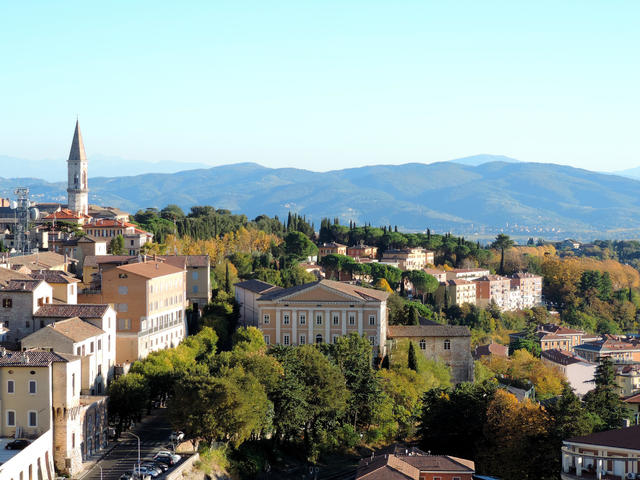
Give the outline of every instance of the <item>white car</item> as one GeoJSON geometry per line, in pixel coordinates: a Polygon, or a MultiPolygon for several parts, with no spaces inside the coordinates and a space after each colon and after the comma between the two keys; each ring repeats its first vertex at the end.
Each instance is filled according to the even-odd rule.
{"type": "Polygon", "coordinates": [[[168,451],[159,451],[153,458],[154,461],[160,461],[172,466],[180,462],[182,456],[172,453],[168,451]]]}
{"type": "Polygon", "coordinates": [[[185,436],[183,432],[181,431],[173,431],[170,436],[170,441],[174,443],[180,442],[183,440],[185,436]]]}
{"type": "Polygon", "coordinates": [[[142,475],[149,475],[153,478],[159,477],[160,473],[154,468],[149,468],[145,466],[136,466],[135,471],[136,473],[140,473],[142,475]]]}

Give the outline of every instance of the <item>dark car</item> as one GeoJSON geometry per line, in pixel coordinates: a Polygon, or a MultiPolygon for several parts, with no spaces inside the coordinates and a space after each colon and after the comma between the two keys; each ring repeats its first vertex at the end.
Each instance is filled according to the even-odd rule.
{"type": "Polygon", "coordinates": [[[170,466],[165,463],[158,461],[148,461],[141,464],[144,466],[151,466],[156,468],[160,468],[163,472],[168,470],[170,466]]]}
{"type": "Polygon", "coordinates": [[[31,443],[29,440],[23,439],[17,439],[11,442],[10,442],[5,445],[5,449],[21,450],[27,447],[31,443]]]}

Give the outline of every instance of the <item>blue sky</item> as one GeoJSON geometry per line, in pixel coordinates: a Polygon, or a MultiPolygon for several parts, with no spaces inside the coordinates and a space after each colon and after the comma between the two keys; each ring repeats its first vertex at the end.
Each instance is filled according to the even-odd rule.
{"type": "Polygon", "coordinates": [[[205,162],[214,165],[244,161],[321,170],[380,163],[432,162],[481,153],[504,154],[525,161],[554,162],[598,170],[614,170],[640,166],[637,116],[640,109],[640,31],[637,27],[640,5],[637,1],[365,1],[258,1],[14,2],[0,1],[0,154],[31,159],[67,157],[76,115],[80,117],[87,153],[151,161],[205,162]]]}

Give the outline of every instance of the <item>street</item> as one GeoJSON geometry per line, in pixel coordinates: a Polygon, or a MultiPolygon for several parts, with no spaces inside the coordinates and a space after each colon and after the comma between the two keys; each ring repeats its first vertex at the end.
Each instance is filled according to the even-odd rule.
{"type": "MultiPolygon", "coordinates": [[[[101,476],[100,467],[102,467],[102,480],[118,480],[121,475],[128,471],[132,471],[138,459],[138,440],[131,434],[123,432],[117,445],[108,455],[80,478],[84,480],[100,480],[101,476]]],[[[171,444],[169,440],[171,429],[164,416],[166,409],[154,409],[151,415],[147,416],[135,426],[131,433],[140,436],[140,457],[142,461],[150,460],[155,453],[160,450],[171,450],[171,444]]]]}

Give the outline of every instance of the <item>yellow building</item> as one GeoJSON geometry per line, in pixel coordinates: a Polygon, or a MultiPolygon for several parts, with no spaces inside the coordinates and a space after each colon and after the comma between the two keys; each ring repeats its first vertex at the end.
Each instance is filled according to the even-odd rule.
{"type": "Polygon", "coordinates": [[[258,311],[258,326],[263,333],[266,344],[299,345],[313,343],[324,343],[335,342],[337,338],[355,332],[366,337],[370,342],[377,354],[384,354],[387,332],[387,314],[386,301],[389,294],[378,290],[329,280],[315,282],[290,288],[270,290],[256,300],[258,311]]]}

